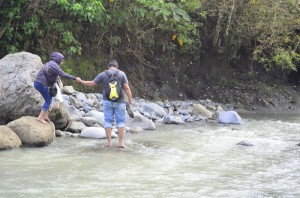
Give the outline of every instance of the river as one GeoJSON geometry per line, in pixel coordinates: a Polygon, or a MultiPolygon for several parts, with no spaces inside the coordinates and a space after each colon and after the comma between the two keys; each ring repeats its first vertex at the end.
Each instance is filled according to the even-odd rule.
{"type": "Polygon", "coordinates": [[[185,197],[189,198],[208,197],[300,197],[300,145],[300,115],[274,114],[257,115],[242,115],[245,121],[244,125],[232,125],[226,126],[214,123],[193,122],[182,125],[157,125],[157,129],[152,131],[146,131],[136,134],[126,134],[125,139],[126,149],[116,149],[117,139],[113,140],[114,148],[105,148],[106,140],[85,139],[68,137],[56,138],[49,146],[41,148],[22,148],[0,152],[0,197],[131,197],[145,198],[152,197],[185,197]],[[243,146],[236,144],[244,140],[255,146],[243,146]]]}

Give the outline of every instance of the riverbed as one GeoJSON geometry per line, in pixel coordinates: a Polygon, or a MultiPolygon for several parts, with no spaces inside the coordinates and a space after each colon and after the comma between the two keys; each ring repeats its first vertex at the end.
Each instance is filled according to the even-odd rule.
{"type": "Polygon", "coordinates": [[[300,115],[254,114],[252,115],[243,115],[245,123],[241,125],[224,125],[216,123],[194,122],[178,125],[157,124],[157,129],[134,134],[127,132],[125,139],[126,149],[117,149],[117,139],[113,139],[113,148],[105,148],[106,140],[85,139],[66,137],[56,138],[49,146],[41,148],[21,148],[0,152],[0,197],[132,197],[171,197],[258,197],[300,197],[300,145],[300,115]],[[246,141],[254,146],[237,145],[240,141],[246,141]]]}

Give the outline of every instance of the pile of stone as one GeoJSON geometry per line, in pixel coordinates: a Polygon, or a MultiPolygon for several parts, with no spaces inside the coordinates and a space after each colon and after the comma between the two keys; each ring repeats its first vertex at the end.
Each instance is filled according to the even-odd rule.
{"type": "MultiPolygon", "coordinates": [[[[51,121],[47,124],[40,123],[36,119],[44,102],[40,94],[33,86],[33,82],[38,71],[43,65],[39,56],[25,52],[11,54],[6,56],[0,60],[0,77],[2,80],[0,87],[0,125],[0,150],[15,148],[22,146],[44,146],[50,144],[55,136],[67,136],[89,138],[106,138],[104,127],[104,116],[102,108],[103,96],[99,93],[83,93],[76,90],[71,86],[66,86],[60,85],[63,100],[56,101],[55,98],[50,110],[49,117],[51,121]]],[[[209,121],[239,124],[243,121],[235,111],[223,111],[222,106],[209,100],[195,101],[159,101],[153,102],[138,98],[134,98],[134,103],[132,107],[134,114],[134,118],[126,117],[126,132],[138,133],[147,130],[155,130],[157,123],[174,124],[184,124],[185,122],[200,121],[206,122],[209,121]]],[[[117,137],[117,131],[114,126],[112,137],[117,137]]]]}

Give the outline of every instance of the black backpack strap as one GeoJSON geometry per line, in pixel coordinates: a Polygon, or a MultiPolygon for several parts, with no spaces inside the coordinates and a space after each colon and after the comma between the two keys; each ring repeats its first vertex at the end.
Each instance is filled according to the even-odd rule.
{"type": "Polygon", "coordinates": [[[104,71],[108,77],[111,77],[112,74],[107,70],[104,71]]]}
{"type": "Polygon", "coordinates": [[[116,69],[115,73],[114,71],[114,76],[116,76],[117,81],[118,79],[119,69],[116,69]]]}
{"type": "Polygon", "coordinates": [[[109,78],[113,76],[117,77],[118,80],[118,77],[119,69],[116,69],[116,71],[114,71],[114,73],[109,72],[109,70],[106,70],[104,71],[109,78]]]}

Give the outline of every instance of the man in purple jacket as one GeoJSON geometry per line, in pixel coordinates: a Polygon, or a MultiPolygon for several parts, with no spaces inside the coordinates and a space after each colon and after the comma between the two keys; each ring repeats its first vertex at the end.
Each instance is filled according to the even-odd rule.
{"type": "Polygon", "coordinates": [[[79,77],[75,77],[66,73],[62,70],[60,66],[63,62],[64,61],[64,57],[61,53],[57,52],[53,52],[50,57],[51,60],[44,65],[44,67],[42,67],[38,73],[34,82],[34,86],[36,90],[38,90],[41,94],[45,101],[45,102],[42,107],[41,111],[37,119],[39,121],[45,124],[50,121],[48,117],[48,110],[51,104],[52,100],[52,98],[49,91],[48,86],[53,85],[54,85],[58,78],[58,76],[71,80],[75,80],[78,82],[82,81],[79,77]]]}

